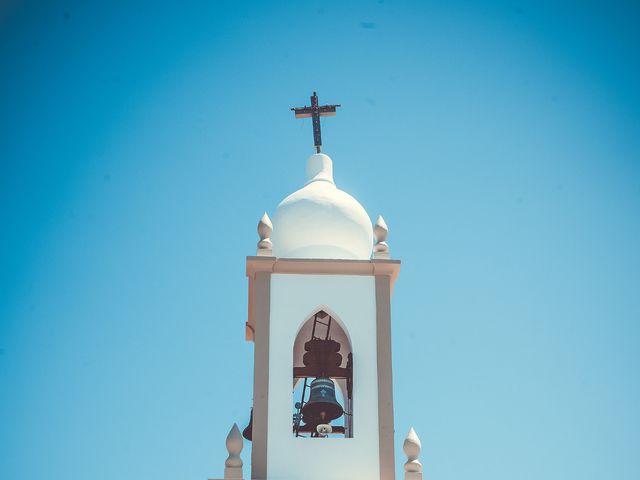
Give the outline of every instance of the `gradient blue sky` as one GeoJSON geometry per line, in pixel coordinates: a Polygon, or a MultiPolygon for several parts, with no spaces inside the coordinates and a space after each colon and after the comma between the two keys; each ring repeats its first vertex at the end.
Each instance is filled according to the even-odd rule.
{"type": "Polygon", "coordinates": [[[362,202],[372,218],[381,212],[389,224],[391,252],[404,263],[392,300],[397,458],[401,469],[401,441],[412,424],[422,439],[426,480],[640,479],[640,353],[640,54],[640,9],[629,2],[326,2],[177,2],[11,1],[0,5],[0,344],[0,479],[204,479],[222,475],[225,436],[233,421],[245,426],[251,401],[252,346],[243,340],[246,315],[245,256],[254,253],[257,219],[303,183],[305,158],[312,152],[310,123],[294,119],[288,107],[306,104],[314,88],[323,102],[343,103],[339,115],[324,122],[325,151],[333,157],[336,182],[362,202]]]}

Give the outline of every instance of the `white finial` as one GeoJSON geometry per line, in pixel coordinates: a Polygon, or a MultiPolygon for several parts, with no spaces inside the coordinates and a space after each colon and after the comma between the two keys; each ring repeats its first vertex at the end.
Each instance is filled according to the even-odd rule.
{"type": "Polygon", "coordinates": [[[330,157],[322,153],[317,153],[310,156],[307,162],[306,168],[307,184],[316,181],[326,181],[334,184],[332,161],[330,157]]]}
{"type": "Polygon", "coordinates": [[[273,230],[272,223],[267,213],[265,212],[258,224],[257,228],[260,239],[257,245],[257,256],[272,256],[272,243],[270,237],[273,230]]]}
{"type": "Polygon", "coordinates": [[[388,233],[388,228],[382,216],[379,215],[374,226],[374,234],[376,242],[373,248],[373,259],[386,259],[390,258],[389,247],[386,241],[388,233]]]}
{"type": "Polygon", "coordinates": [[[226,445],[229,455],[225,462],[224,477],[225,480],[242,480],[242,469],[243,463],[240,457],[240,454],[243,448],[243,439],[237,424],[234,423],[226,439],[226,445]]]}
{"type": "Polygon", "coordinates": [[[404,466],[405,473],[404,480],[422,480],[422,473],[423,469],[422,465],[418,459],[421,449],[421,442],[412,426],[403,444],[403,451],[407,457],[407,461],[404,466]]]}

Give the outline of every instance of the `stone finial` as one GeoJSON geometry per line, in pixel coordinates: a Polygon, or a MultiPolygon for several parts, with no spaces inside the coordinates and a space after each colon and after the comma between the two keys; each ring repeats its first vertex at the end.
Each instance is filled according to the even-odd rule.
{"type": "Polygon", "coordinates": [[[243,448],[243,438],[237,424],[234,424],[226,438],[226,447],[229,453],[228,457],[225,461],[224,478],[226,480],[241,480],[243,475],[242,471],[243,463],[240,457],[240,454],[243,448]]]}
{"type": "Polygon", "coordinates": [[[258,224],[257,230],[260,238],[259,242],[257,244],[257,256],[272,256],[272,243],[270,237],[273,230],[272,223],[267,213],[265,212],[258,224]]]}
{"type": "Polygon", "coordinates": [[[403,444],[403,451],[407,457],[407,461],[404,465],[405,474],[404,477],[405,480],[422,480],[422,475],[423,467],[418,459],[421,449],[421,442],[412,426],[403,444]]]}
{"type": "Polygon", "coordinates": [[[386,241],[388,233],[388,228],[382,216],[379,215],[374,226],[374,230],[375,242],[373,249],[373,259],[386,259],[390,258],[389,247],[386,241]]]}

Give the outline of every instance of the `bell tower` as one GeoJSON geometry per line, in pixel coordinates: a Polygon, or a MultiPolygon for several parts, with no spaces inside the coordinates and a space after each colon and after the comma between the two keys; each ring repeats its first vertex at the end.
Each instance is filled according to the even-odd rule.
{"type": "Polygon", "coordinates": [[[395,479],[391,341],[391,294],[401,263],[390,258],[386,241],[387,227],[381,216],[373,227],[369,217],[358,201],[334,185],[332,160],[321,152],[308,158],[306,185],[284,199],[275,210],[272,223],[266,212],[258,226],[259,240],[257,255],[247,257],[246,271],[249,282],[247,340],[255,342],[252,421],[244,433],[252,442],[251,479],[314,480],[395,479]]]}

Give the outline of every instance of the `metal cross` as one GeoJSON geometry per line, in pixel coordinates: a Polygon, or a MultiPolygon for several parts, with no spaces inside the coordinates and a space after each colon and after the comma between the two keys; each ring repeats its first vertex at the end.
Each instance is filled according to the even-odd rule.
{"type": "Polygon", "coordinates": [[[317,153],[320,153],[322,144],[321,140],[320,117],[323,116],[335,116],[337,107],[342,105],[328,105],[318,106],[318,98],[316,92],[312,92],[314,94],[310,97],[311,101],[311,107],[308,106],[290,109],[295,112],[295,118],[312,118],[314,139],[314,143],[317,153]]]}

